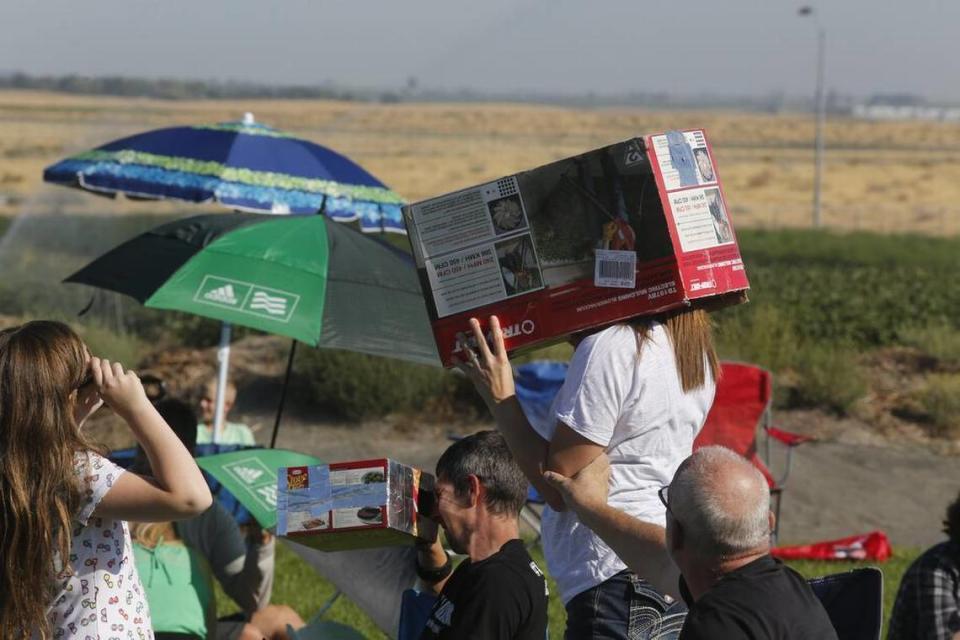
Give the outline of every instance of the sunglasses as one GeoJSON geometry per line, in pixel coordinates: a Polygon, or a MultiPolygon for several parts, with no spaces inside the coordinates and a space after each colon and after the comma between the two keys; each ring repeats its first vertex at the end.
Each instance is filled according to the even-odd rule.
{"type": "Polygon", "coordinates": [[[95,382],[94,378],[92,373],[87,373],[87,375],[83,378],[81,382],[77,387],[78,390],[82,389],[89,386],[95,382]]]}
{"type": "Polygon", "coordinates": [[[681,527],[682,524],[670,507],[669,502],[669,493],[670,487],[668,485],[661,487],[658,491],[658,496],[660,500],[673,520],[673,521],[677,527],[681,527]]]}
{"type": "Polygon", "coordinates": [[[658,491],[658,496],[660,500],[668,512],[675,516],[672,511],[669,504],[668,499],[669,489],[669,485],[661,487],[658,491]]]}

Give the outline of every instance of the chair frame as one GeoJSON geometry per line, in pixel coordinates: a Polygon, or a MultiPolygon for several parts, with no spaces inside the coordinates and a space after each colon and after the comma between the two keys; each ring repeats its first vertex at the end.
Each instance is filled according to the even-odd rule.
{"type": "MultiPolygon", "coordinates": [[[[751,363],[739,361],[721,361],[721,376],[725,366],[729,365],[747,367],[760,373],[762,382],[766,387],[763,391],[765,403],[754,429],[754,447],[757,443],[757,427],[762,428],[764,436],[762,462],[769,474],[771,501],[771,508],[775,516],[775,524],[771,536],[771,543],[775,546],[778,540],[782,497],[792,466],[792,458],[793,450],[800,445],[815,441],[814,437],[797,434],[780,429],[773,425],[772,411],[773,399],[773,374],[763,367],[751,363]],[[785,448],[785,460],[783,474],[775,477],[770,469],[772,461],[771,441],[775,441],[785,448]]],[[[722,384],[722,380],[717,384],[722,384]]]]}

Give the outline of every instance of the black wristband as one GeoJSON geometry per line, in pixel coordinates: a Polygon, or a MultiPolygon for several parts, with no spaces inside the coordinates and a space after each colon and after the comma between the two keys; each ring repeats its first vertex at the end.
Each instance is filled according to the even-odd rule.
{"type": "Polygon", "coordinates": [[[416,573],[418,577],[426,583],[433,584],[440,582],[449,576],[453,570],[451,558],[448,556],[444,565],[435,569],[426,569],[421,566],[418,558],[415,564],[416,573]]]}

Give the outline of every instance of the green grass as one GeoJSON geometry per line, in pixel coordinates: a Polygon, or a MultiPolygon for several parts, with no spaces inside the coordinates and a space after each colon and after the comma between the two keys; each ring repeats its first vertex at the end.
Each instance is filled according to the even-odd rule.
{"type": "Polygon", "coordinates": [[[917,400],[932,424],[934,433],[951,439],[960,436],[960,374],[933,374],[928,377],[923,388],[916,392],[917,400]]]}
{"type": "Polygon", "coordinates": [[[905,329],[940,317],[955,330],[960,328],[960,297],[955,296],[951,285],[956,256],[960,254],[960,238],[941,239],[909,235],[890,236],[865,233],[844,234],[822,231],[793,230],[772,232],[749,230],[738,233],[754,303],[720,314],[721,324],[730,316],[751,315],[755,307],[773,306],[787,316],[798,338],[829,343],[847,343],[858,348],[903,344],[905,329]]]}
{"type": "MultiPolygon", "coordinates": [[[[276,575],[272,602],[291,605],[305,620],[310,620],[335,592],[335,588],[281,543],[277,549],[276,575]]],[[[866,566],[879,566],[884,575],[884,628],[887,623],[902,575],[921,551],[914,549],[898,549],[890,560],[879,565],[863,562],[831,562],[793,561],[788,564],[807,578],[843,572],[866,566]]],[[[362,611],[345,597],[341,595],[325,615],[324,619],[336,621],[356,628],[369,638],[382,639],[386,637],[362,611]]],[[[548,584],[551,592],[548,615],[550,638],[562,638],[566,620],[566,614],[558,595],[556,584],[548,574],[548,584]]],[[[222,616],[236,612],[237,608],[217,585],[218,614],[222,616]]],[[[530,553],[542,569],[546,567],[541,548],[537,546],[530,553]]]]}
{"type": "MultiPolygon", "coordinates": [[[[960,298],[951,286],[956,255],[960,255],[960,238],[943,239],[918,236],[795,230],[772,231],[742,230],[738,235],[751,286],[751,302],[714,314],[722,357],[753,362],[777,373],[778,406],[818,406],[841,414],[848,412],[867,391],[860,355],[882,347],[909,345],[934,358],[941,368],[955,369],[960,355],[960,298]]],[[[135,216],[49,215],[25,217],[0,261],[6,277],[0,284],[0,307],[7,315],[72,318],[92,300],[89,288],[58,284],[61,279],[96,255],[130,237],[171,217],[167,214],[148,212],[135,216]]],[[[131,349],[135,340],[158,346],[206,346],[217,342],[218,323],[203,318],[145,308],[128,299],[99,293],[83,322],[115,327],[131,349]]],[[[406,389],[399,405],[433,408],[455,414],[474,406],[464,401],[461,384],[435,384],[428,375],[412,376],[403,368],[375,367],[386,388],[406,389]]],[[[393,400],[374,406],[355,395],[355,389],[326,383],[323,393],[310,393],[346,416],[379,415],[398,406],[393,400]]],[[[366,379],[370,368],[362,357],[341,356],[339,380],[366,379]]],[[[543,357],[567,359],[572,349],[561,343],[518,356],[517,363],[543,357]]],[[[406,250],[407,237],[387,233],[382,240],[406,250]]],[[[317,376],[296,375],[294,383],[316,384],[317,376]]],[[[335,356],[314,356],[322,362],[335,356]]],[[[246,331],[238,327],[237,338],[246,331]]]]}

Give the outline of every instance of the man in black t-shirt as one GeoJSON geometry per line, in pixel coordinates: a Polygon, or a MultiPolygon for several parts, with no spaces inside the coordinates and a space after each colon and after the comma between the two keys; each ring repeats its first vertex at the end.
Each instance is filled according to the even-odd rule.
{"type": "Polygon", "coordinates": [[[494,431],[483,431],[456,441],[441,457],[437,464],[437,518],[444,530],[448,542],[454,551],[469,556],[451,573],[451,563],[439,542],[419,549],[416,569],[422,581],[439,594],[421,637],[425,640],[543,640],[546,633],[548,592],[543,573],[530,557],[519,537],[518,514],[526,499],[527,481],[512,457],[502,436],[494,431]]]}
{"type": "Polygon", "coordinates": [[[670,485],[660,490],[660,498],[666,509],[666,531],[640,521],[606,504],[606,490],[609,465],[603,455],[571,479],[549,472],[544,477],[561,492],[566,503],[639,575],[652,570],[649,558],[657,556],[650,551],[664,545],[680,571],[679,593],[690,608],[678,640],[838,640],[827,613],[804,578],[769,555],[769,540],[775,517],[769,509],[769,488],[766,480],[748,460],[721,446],[702,447],[681,463],[670,485]]]}

